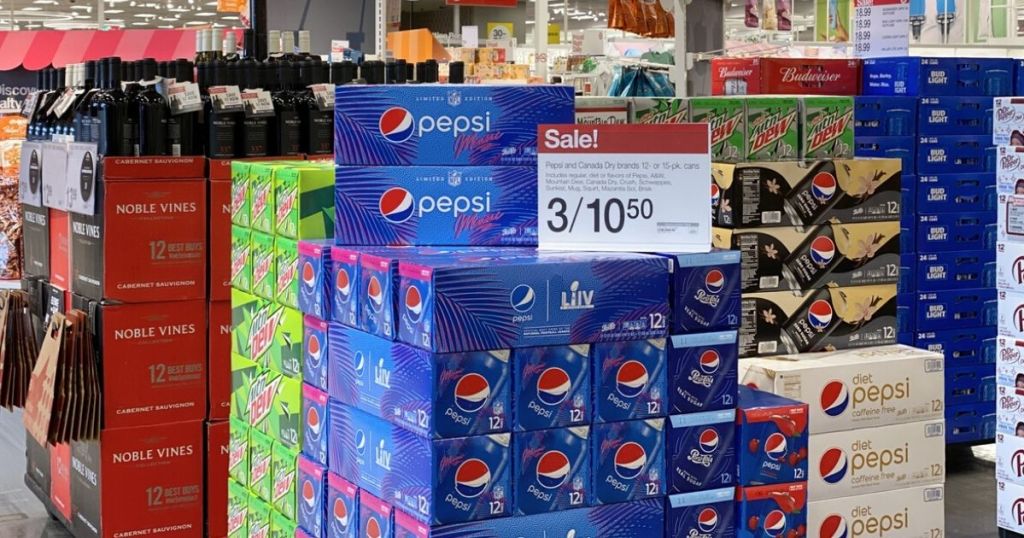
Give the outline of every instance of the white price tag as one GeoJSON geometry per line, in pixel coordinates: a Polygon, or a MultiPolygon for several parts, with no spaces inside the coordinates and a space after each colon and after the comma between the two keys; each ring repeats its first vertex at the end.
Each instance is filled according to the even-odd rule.
{"type": "Polygon", "coordinates": [[[208,90],[212,105],[215,111],[220,112],[237,112],[243,110],[243,104],[238,86],[211,86],[208,90]]]}
{"type": "Polygon", "coordinates": [[[274,115],[274,107],[270,92],[264,90],[258,89],[253,90],[247,89],[240,94],[244,107],[246,117],[266,117],[274,115]]]}
{"type": "Polygon", "coordinates": [[[42,200],[44,206],[56,209],[68,210],[67,200],[68,188],[66,171],[67,165],[67,144],[59,142],[42,142],[42,200]]]}
{"type": "Polygon", "coordinates": [[[68,145],[68,154],[66,170],[68,193],[68,209],[73,212],[92,216],[95,212],[95,196],[99,162],[96,143],[73,143],[68,145]]]}
{"type": "Polygon", "coordinates": [[[21,161],[19,181],[19,187],[20,201],[24,204],[38,207],[42,206],[42,148],[41,143],[27,141],[22,144],[21,151],[21,161]]]}
{"type": "Polygon", "coordinates": [[[203,105],[198,85],[192,82],[180,82],[168,86],[166,94],[172,115],[180,114],[202,110],[203,105]]]}
{"type": "Polygon", "coordinates": [[[34,110],[39,98],[43,91],[37,90],[38,91],[31,92],[26,98],[23,104],[21,115],[29,117],[34,110]]]}
{"type": "Polygon", "coordinates": [[[853,24],[853,40],[855,56],[862,58],[870,58],[900,56],[907,56],[909,51],[910,9],[908,0],[856,0],[854,5],[853,24]]]}
{"type": "Polygon", "coordinates": [[[558,250],[593,250],[667,252],[707,252],[711,246],[711,169],[708,125],[704,124],[662,125],[543,125],[539,127],[538,168],[539,248],[558,250]]]}
{"type": "Polygon", "coordinates": [[[53,103],[47,112],[48,115],[60,116],[61,113],[74,101],[75,95],[75,88],[67,88],[53,103]]]}
{"type": "Polygon", "coordinates": [[[313,93],[320,111],[333,111],[335,104],[335,84],[316,84],[309,87],[313,93]]]}

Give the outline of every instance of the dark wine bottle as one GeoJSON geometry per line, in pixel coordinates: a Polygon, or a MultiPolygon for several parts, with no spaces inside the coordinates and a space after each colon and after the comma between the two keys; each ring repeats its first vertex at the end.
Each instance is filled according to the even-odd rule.
{"type": "MultiPolygon", "coordinates": [[[[182,156],[202,154],[202,148],[198,147],[197,134],[199,112],[189,112],[171,115],[168,110],[166,125],[165,138],[166,147],[165,155],[182,156]]],[[[172,78],[177,82],[193,82],[193,66],[191,62],[185,59],[179,59],[173,62],[169,62],[168,71],[168,78],[172,78]]]]}
{"type": "Polygon", "coordinates": [[[333,153],[333,128],[334,110],[322,110],[310,86],[327,82],[322,79],[322,62],[306,60],[300,65],[301,89],[299,96],[302,119],[302,152],[308,154],[322,154],[333,153]]]}
{"type": "Polygon", "coordinates": [[[300,106],[300,99],[296,89],[298,82],[297,66],[292,62],[278,60],[277,64],[278,72],[279,89],[271,94],[275,110],[275,122],[272,123],[271,134],[275,142],[273,145],[278,155],[287,156],[301,155],[302,124],[300,106]]]}
{"type": "MultiPolygon", "coordinates": [[[[256,157],[269,155],[269,140],[270,134],[269,127],[271,119],[267,117],[250,117],[246,116],[239,124],[239,129],[237,139],[239,145],[238,152],[241,157],[256,157]]],[[[240,84],[244,91],[263,89],[261,67],[259,63],[249,59],[245,59],[239,62],[242,74],[240,84]]]]}
{"type": "Polygon", "coordinates": [[[125,156],[129,154],[128,149],[124,147],[124,137],[123,132],[126,120],[126,99],[121,87],[122,64],[120,58],[113,57],[108,59],[106,77],[101,90],[96,93],[90,106],[93,119],[94,140],[98,145],[98,153],[103,156],[125,156]]]}
{"type": "Polygon", "coordinates": [[[141,78],[140,89],[129,106],[137,108],[137,112],[139,120],[138,155],[164,155],[166,151],[166,123],[169,112],[166,100],[157,90],[157,70],[158,66],[156,60],[150,58],[141,61],[141,78]]]}
{"type": "MultiPolygon", "coordinates": [[[[206,124],[207,156],[211,158],[233,158],[236,154],[236,140],[235,135],[237,131],[241,113],[239,112],[217,110],[214,104],[214,100],[210,99],[205,103],[204,114],[206,124]]],[[[225,86],[229,81],[229,76],[226,65],[221,59],[210,63],[207,69],[211,71],[210,86],[225,86]]]]}

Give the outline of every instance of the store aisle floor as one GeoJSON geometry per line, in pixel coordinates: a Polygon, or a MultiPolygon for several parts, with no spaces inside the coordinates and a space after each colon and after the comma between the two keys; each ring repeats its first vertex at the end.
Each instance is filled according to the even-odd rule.
{"type": "MultiPolygon", "coordinates": [[[[948,471],[946,495],[946,534],[948,538],[985,538],[997,536],[995,525],[994,447],[990,445],[972,449],[956,449],[948,452],[948,471]]],[[[54,538],[70,536],[50,520],[42,506],[24,485],[24,430],[21,425],[21,415],[0,410],[0,538],[54,538]]]]}

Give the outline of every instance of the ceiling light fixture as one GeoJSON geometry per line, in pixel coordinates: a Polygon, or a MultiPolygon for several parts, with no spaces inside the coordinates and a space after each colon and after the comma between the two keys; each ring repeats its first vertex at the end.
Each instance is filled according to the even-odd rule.
{"type": "Polygon", "coordinates": [[[196,16],[201,17],[211,17],[216,16],[216,14],[211,12],[199,12],[201,13],[196,13],[196,16]]]}
{"type": "Polygon", "coordinates": [[[29,6],[21,9],[20,11],[30,11],[34,12],[37,11],[41,11],[44,9],[43,8],[35,6],[29,6]]]}

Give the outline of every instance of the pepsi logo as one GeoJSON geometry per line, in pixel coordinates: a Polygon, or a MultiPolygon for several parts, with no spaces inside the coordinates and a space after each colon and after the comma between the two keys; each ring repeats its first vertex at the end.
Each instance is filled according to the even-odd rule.
{"type": "Polygon", "coordinates": [[[721,193],[720,189],[718,185],[712,182],[711,189],[711,199],[712,207],[717,207],[720,201],[721,193]]]}
{"type": "Polygon", "coordinates": [[[624,398],[635,398],[644,392],[649,381],[648,369],[641,362],[634,360],[629,360],[622,364],[619,368],[616,374],[616,384],[617,390],[624,398]]]}
{"type": "Polygon", "coordinates": [[[322,423],[319,412],[316,407],[310,406],[306,414],[306,424],[309,430],[317,437],[320,435],[322,428],[322,423]]]}
{"type": "Polygon", "coordinates": [[[717,431],[712,428],[707,428],[701,432],[698,441],[699,446],[702,452],[707,453],[712,453],[719,447],[720,441],[720,437],[717,431]]]}
{"type": "Polygon", "coordinates": [[[334,520],[341,528],[343,530],[347,529],[350,520],[350,516],[348,508],[344,501],[340,498],[336,498],[332,509],[334,520]]]}
{"type": "Polygon", "coordinates": [[[710,349],[703,352],[699,358],[699,367],[702,372],[706,374],[713,374],[718,371],[721,361],[719,353],[715,349],[710,349]]]}
{"type": "Polygon", "coordinates": [[[382,538],[382,532],[381,525],[377,517],[371,516],[367,521],[365,529],[365,538],[382,538]]]}
{"type": "Polygon", "coordinates": [[[848,466],[847,456],[842,449],[833,447],[827,450],[823,453],[819,462],[819,471],[822,479],[829,484],[836,484],[843,480],[846,474],[848,466]]]}
{"type": "Polygon", "coordinates": [[[820,266],[827,266],[833,259],[836,252],[836,246],[832,239],[826,236],[817,236],[812,242],[810,248],[810,255],[813,262],[820,266]]]}
{"type": "Polygon", "coordinates": [[[560,451],[556,450],[551,450],[541,455],[536,466],[536,475],[538,483],[543,487],[547,489],[554,489],[559,487],[566,482],[571,468],[568,457],[560,451]]]}
{"type": "Polygon", "coordinates": [[[532,287],[526,284],[522,284],[515,287],[510,294],[510,302],[511,306],[516,312],[525,313],[531,311],[535,302],[536,296],[532,287]]]}
{"type": "Polygon", "coordinates": [[[381,196],[379,200],[379,212],[384,219],[394,224],[399,224],[408,220],[413,215],[415,208],[414,199],[411,193],[406,189],[399,187],[394,187],[385,191],[381,196]]]}
{"type": "Polygon", "coordinates": [[[409,111],[401,107],[393,107],[384,111],[379,120],[379,130],[381,135],[388,141],[392,143],[399,143],[404,142],[410,138],[414,132],[415,124],[413,116],[409,111]]]}
{"type": "Polygon", "coordinates": [[[819,528],[819,538],[847,538],[848,534],[846,519],[837,514],[833,514],[826,517],[822,522],[819,528]]]}
{"type": "Polygon", "coordinates": [[[338,293],[343,299],[347,299],[351,294],[351,278],[348,272],[345,268],[339,268],[335,280],[335,288],[338,293]]]}
{"type": "Polygon", "coordinates": [[[782,537],[786,527],[787,522],[785,513],[780,510],[773,510],[766,515],[764,519],[763,528],[767,536],[774,538],[782,537]]]}
{"type": "Polygon", "coordinates": [[[831,324],[833,317],[833,309],[831,305],[827,300],[819,299],[812,303],[808,311],[807,317],[808,321],[813,328],[819,330],[824,330],[831,324]]]}
{"type": "Polygon", "coordinates": [[[357,377],[361,378],[366,364],[365,355],[361,352],[358,351],[354,353],[353,359],[354,359],[353,369],[357,377]]]}
{"type": "Polygon", "coordinates": [[[812,178],[811,190],[814,197],[822,202],[827,202],[835,195],[837,188],[837,180],[832,174],[825,172],[820,172],[812,178]]]}
{"type": "Polygon", "coordinates": [[[567,372],[559,367],[550,367],[541,372],[537,382],[537,396],[540,401],[546,405],[553,406],[560,404],[566,399],[572,387],[571,380],[567,372]]]}
{"type": "Polygon", "coordinates": [[[307,354],[314,365],[319,365],[322,354],[322,348],[319,335],[315,333],[311,333],[307,339],[307,346],[306,344],[307,354]]]}
{"type": "Polygon", "coordinates": [[[364,454],[366,449],[367,439],[365,432],[362,430],[357,430],[354,437],[355,447],[357,453],[361,455],[364,454]]]}
{"type": "Polygon", "coordinates": [[[489,468],[485,462],[479,459],[473,459],[465,460],[457,469],[455,475],[455,489],[458,494],[466,498],[475,498],[482,494],[487,488],[491,479],[491,473],[489,468]]]}
{"type": "Polygon", "coordinates": [[[368,280],[366,292],[367,296],[370,300],[371,307],[376,311],[380,311],[383,305],[383,287],[377,275],[371,275],[368,280]]]}
{"type": "Polygon", "coordinates": [[[411,285],[407,288],[404,300],[405,308],[410,318],[414,321],[418,321],[421,319],[423,311],[423,306],[422,295],[418,287],[414,285],[411,285]]]}
{"type": "Polygon", "coordinates": [[[311,262],[304,259],[301,272],[301,278],[304,285],[308,288],[312,288],[315,283],[315,270],[311,262]]]}
{"type": "Polygon", "coordinates": [[[709,533],[715,530],[717,526],[719,518],[717,511],[712,508],[704,508],[698,515],[697,523],[699,530],[703,533],[709,533]]]}
{"type": "Polygon", "coordinates": [[[484,406],[491,394],[489,383],[485,377],[477,373],[469,373],[460,378],[455,387],[455,403],[461,410],[467,413],[476,413],[484,406]]]}
{"type": "Polygon", "coordinates": [[[849,402],[849,393],[846,386],[843,382],[836,380],[832,380],[823,387],[820,397],[820,401],[821,409],[828,415],[832,417],[840,416],[847,409],[849,402]]]}
{"type": "Polygon", "coordinates": [[[711,269],[705,276],[705,286],[708,292],[714,294],[720,293],[724,287],[725,283],[725,275],[720,269],[711,269]]]}
{"type": "Polygon", "coordinates": [[[643,447],[639,444],[635,442],[626,442],[617,449],[614,458],[614,468],[617,475],[626,480],[631,480],[636,478],[642,473],[647,462],[647,456],[643,447]]]}
{"type": "Polygon", "coordinates": [[[303,481],[301,492],[303,501],[309,509],[313,508],[316,501],[316,494],[314,486],[310,480],[307,479],[303,481]]]}
{"type": "Polygon", "coordinates": [[[769,435],[764,444],[764,450],[767,457],[775,461],[780,461],[785,457],[788,447],[787,438],[782,434],[777,432],[769,435]]]}

